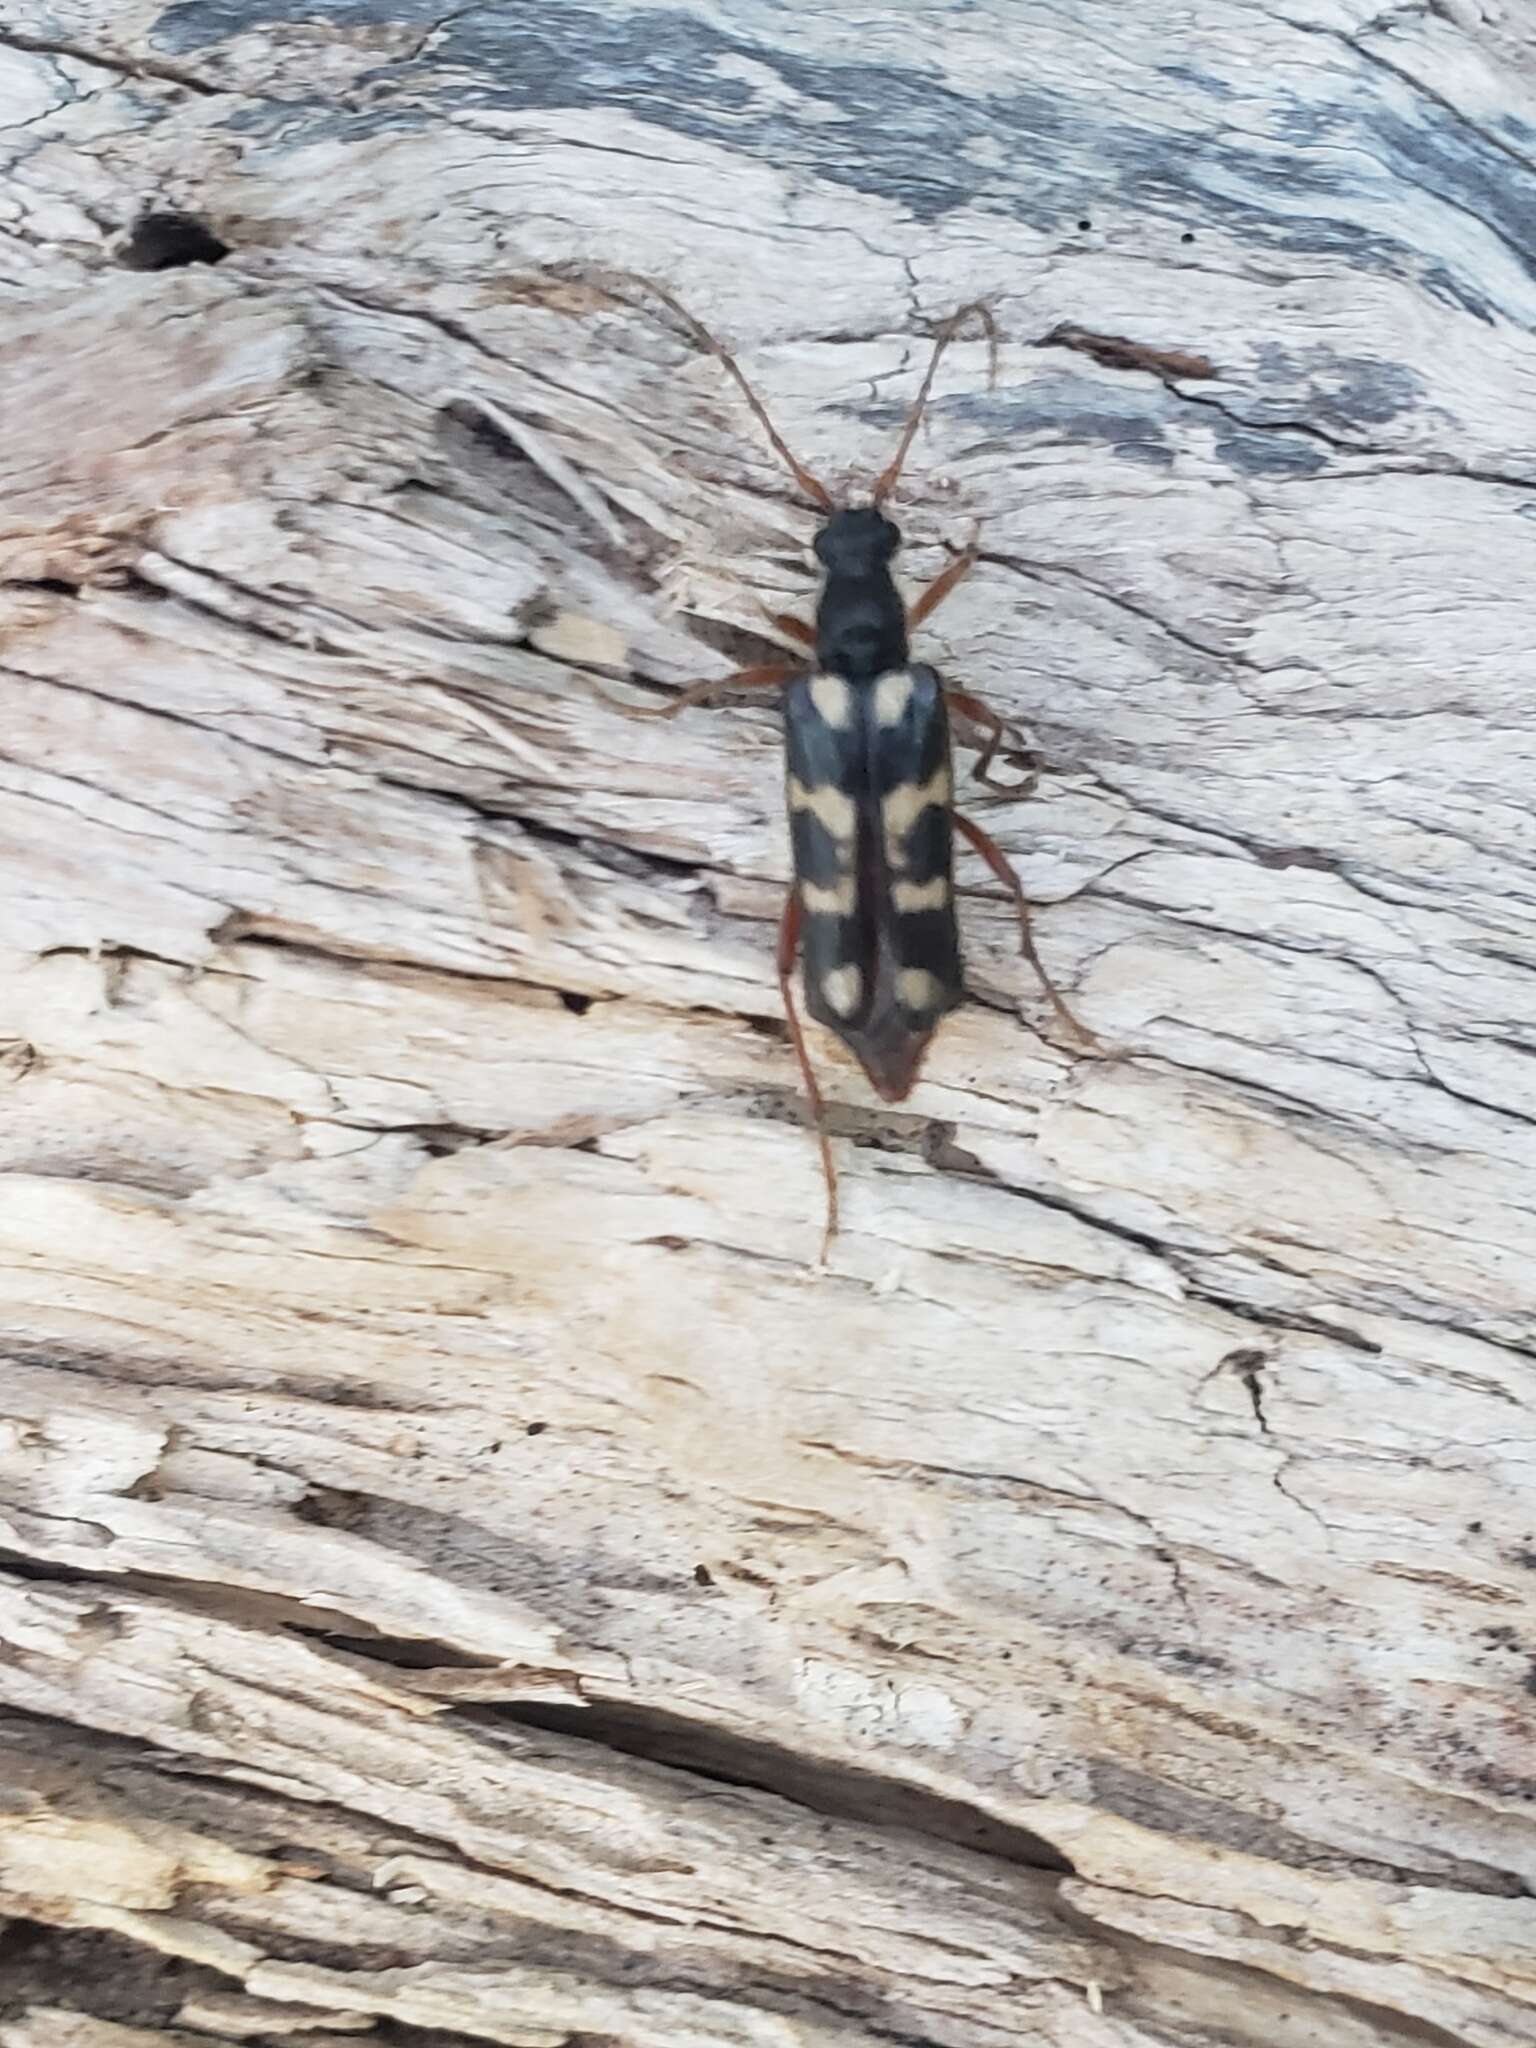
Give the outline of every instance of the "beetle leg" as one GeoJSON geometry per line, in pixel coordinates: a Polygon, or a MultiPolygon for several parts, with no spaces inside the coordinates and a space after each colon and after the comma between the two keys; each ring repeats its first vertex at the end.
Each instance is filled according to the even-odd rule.
{"type": "Polygon", "coordinates": [[[915,628],[926,620],[955,587],[970,573],[979,558],[979,549],[974,541],[958,553],[938,577],[923,590],[909,611],[908,620],[909,628],[915,628]]]}
{"type": "Polygon", "coordinates": [[[1022,952],[1034,968],[1057,1015],[1084,1045],[1098,1046],[1098,1039],[1075,1015],[1063,998],[1041,960],[1034,943],[1028,901],[1020,881],[1007,858],[987,834],[962,814],[955,812],[951,814],[955,826],[987,864],[1012,897],[1018,916],[1022,952]]]}
{"type": "Polygon", "coordinates": [[[782,634],[810,650],[814,650],[817,639],[816,630],[813,624],[787,612],[777,612],[764,607],[767,618],[782,634]]]}
{"type": "Polygon", "coordinates": [[[731,690],[781,686],[802,672],[796,664],[774,663],[743,669],[721,678],[699,682],[685,689],[681,694],[661,705],[626,707],[632,716],[668,719],[676,716],[683,710],[731,690]]]}
{"type": "Polygon", "coordinates": [[[1026,796],[1032,793],[1038,778],[1033,771],[1016,783],[1005,782],[989,772],[991,765],[1008,736],[1018,731],[975,695],[945,685],[945,695],[948,706],[989,735],[972,771],[977,781],[989,788],[1017,796],[1026,796]]]}
{"type": "MultiPolygon", "coordinates": [[[[1014,796],[1031,794],[1035,777],[1028,776],[1018,783],[1007,783],[989,772],[1012,727],[979,698],[945,684],[946,703],[988,735],[973,774],[982,785],[1014,796]]],[[[958,552],[945,570],[919,595],[908,614],[909,630],[924,622],[956,586],[971,572],[981,555],[975,534],[966,548],[958,552]]]]}
{"type": "Polygon", "coordinates": [[[797,886],[792,883],[787,894],[779,931],[777,965],[779,984],[791,1037],[798,1060],[819,1145],[826,1192],[826,1219],[821,1256],[823,1264],[838,1227],[837,1177],[824,1119],[824,1103],[811,1063],[794,999],[792,978],[800,941],[801,905],[797,886]]]}

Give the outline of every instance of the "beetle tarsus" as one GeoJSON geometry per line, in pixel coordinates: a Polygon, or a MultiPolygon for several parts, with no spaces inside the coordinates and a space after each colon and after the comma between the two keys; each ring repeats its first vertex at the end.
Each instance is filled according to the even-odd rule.
{"type": "Polygon", "coordinates": [[[627,707],[632,716],[664,719],[671,719],[686,709],[712,700],[733,690],[783,686],[801,672],[795,664],[777,663],[746,668],[719,679],[705,680],[688,686],[678,696],[658,705],[627,707]]]}
{"type": "Polygon", "coordinates": [[[1086,1047],[1098,1049],[1100,1042],[1094,1033],[1075,1015],[1042,962],[1034,943],[1029,903],[1022,884],[1007,858],[991,838],[971,820],[958,812],[953,814],[955,826],[981,856],[1012,898],[1018,918],[1022,952],[1034,969],[1051,1004],[1061,1022],[1086,1047]]]}
{"type": "Polygon", "coordinates": [[[824,1265],[833,1239],[839,1228],[838,1186],[836,1169],[825,1125],[824,1102],[808,1052],[793,993],[793,974],[800,941],[801,909],[798,888],[792,883],[787,894],[780,924],[777,954],[777,973],[788,1026],[800,1069],[820,1152],[826,1195],[826,1213],[820,1261],[824,1265]]]}

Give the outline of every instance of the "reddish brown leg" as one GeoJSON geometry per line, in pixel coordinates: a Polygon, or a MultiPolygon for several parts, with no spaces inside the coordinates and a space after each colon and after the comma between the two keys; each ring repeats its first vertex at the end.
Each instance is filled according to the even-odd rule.
{"type": "Polygon", "coordinates": [[[1057,1015],[1081,1042],[1088,1045],[1098,1045],[1095,1035],[1078,1020],[1061,995],[1039,956],[1034,943],[1028,901],[1018,877],[1006,857],[985,832],[957,811],[952,814],[955,826],[985,862],[1013,899],[1018,916],[1022,951],[1036,972],[1057,1015]]]}
{"type": "Polygon", "coordinates": [[[824,1123],[824,1102],[812,1067],[794,999],[792,981],[800,939],[801,909],[797,888],[792,884],[787,895],[779,932],[777,956],[778,979],[789,1029],[801,1072],[820,1149],[826,1193],[826,1220],[821,1257],[825,1263],[831,1241],[838,1231],[838,1203],[836,1171],[824,1123]]]}
{"type": "Polygon", "coordinates": [[[731,690],[782,686],[801,672],[795,664],[775,663],[743,669],[720,679],[704,681],[688,687],[678,696],[661,705],[628,708],[633,716],[668,719],[676,716],[683,710],[731,690]]]}
{"type": "MultiPolygon", "coordinates": [[[[1032,786],[1032,777],[1020,783],[1007,783],[988,772],[1012,728],[976,696],[946,685],[945,694],[948,705],[988,735],[973,774],[983,785],[1012,795],[1027,793],[1032,786]]],[[[974,534],[971,541],[920,595],[908,614],[909,629],[921,625],[973,569],[980,553],[974,534]]]]}
{"type": "Polygon", "coordinates": [[[921,624],[971,571],[980,555],[974,542],[956,556],[945,569],[920,595],[909,611],[908,620],[909,629],[914,629],[921,624]]]}
{"type": "Polygon", "coordinates": [[[989,773],[992,762],[1013,728],[980,699],[970,693],[945,686],[945,696],[948,706],[989,735],[972,772],[977,780],[987,787],[1015,795],[1027,795],[1032,791],[1036,779],[1032,772],[1017,783],[1008,783],[989,773]]]}
{"type": "Polygon", "coordinates": [[[815,650],[817,636],[814,625],[790,613],[770,611],[766,614],[770,621],[787,637],[796,641],[808,649],[815,650]]]}

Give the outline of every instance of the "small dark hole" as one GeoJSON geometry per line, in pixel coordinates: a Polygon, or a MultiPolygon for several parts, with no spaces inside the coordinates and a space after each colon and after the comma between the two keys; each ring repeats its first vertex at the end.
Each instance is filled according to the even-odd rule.
{"type": "Polygon", "coordinates": [[[1185,231],[1180,238],[1182,243],[1187,244],[1193,243],[1195,237],[1193,231],[1185,231]]]}
{"type": "Polygon", "coordinates": [[[1264,1368],[1269,1362],[1267,1355],[1261,1350],[1253,1348],[1239,1348],[1224,1355],[1219,1364],[1239,1374],[1264,1368]]]}
{"type": "Polygon", "coordinates": [[[526,1434],[530,1437],[536,1437],[546,1432],[549,1426],[546,1422],[538,1421],[529,1423],[526,1427],[526,1434]]]}
{"type": "Polygon", "coordinates": [[[531,466],[531,459],[523,448],[490,416],[468,399],[453,399],[444,406],[444,412],[469,434],[477,445],[507,461],[531,466]]]}
{"type": "Polygon", "coordinates": [[[345,1530],[356,1528],[367,1519],[369,1507],[366,1497],[357,1493],[321,1486],[313,1486],[292,1508],[295,1518],[318,1527],[345,1530]]]}
{"type": "Polygon", "coordinates": [[[593,1000],[592,996],[569,991],[560,991],[560,999],[564,1007],[570,1012],[578,1016],[584,1015],[590,1010],[593,1000]]]}
{"type": "Polygon", "coordinates": [[[1085,218],[1079,220],[1077,224],[1079,231],[1084,232],[1091,231],[1093,223],[1090,219],[1085,218]]]}
{"type": "Polygon", "coordinates": [[[119,256],[123,266],[139,271],[158,271],[195,264],[217,264],[230,253],[230,247],[193,215],[169,210],[146,213],[135,223],[119,256]]]}
{"type": "Polygon", "coordinates": [[[41,577],[27,580],[22,587],[72,598],[78,597],[80,588],[78,583],[55,577],[41,577]]]}
{"type": "Polygon", "coordinates": [[[713,1577],[706,1566],[701,1563],[695,1567],[693,1575],[696,1584],[702,1587],[712,1586],[714,1582],[713,1577]]]}
{"type": "Polygon", "coordinates": [[[1478,1534],[1482,1533],[1484,1525],[1481,1520],[1469,1522],[1467,1526],[1468,1533],[1478,1534]]]}

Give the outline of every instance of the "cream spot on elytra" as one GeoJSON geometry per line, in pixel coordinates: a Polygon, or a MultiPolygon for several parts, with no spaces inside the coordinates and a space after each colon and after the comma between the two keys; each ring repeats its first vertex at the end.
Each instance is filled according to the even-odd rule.
{"type": "Polygon", "coordinates": [[[851,1016],[859,1006],[863,991],[863,978],[858,966],[845,964],[827,971],[822,981],[822,992],[829,1007],[838,1015],[845,1018],[851,1016]]]}

